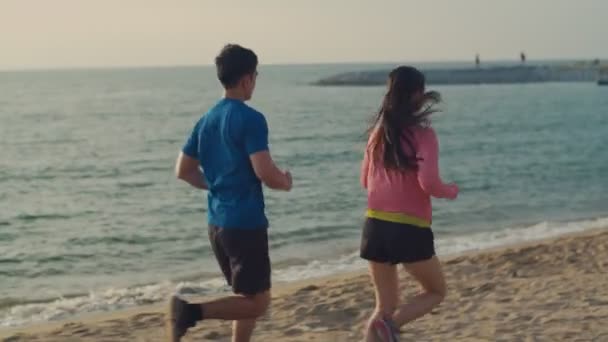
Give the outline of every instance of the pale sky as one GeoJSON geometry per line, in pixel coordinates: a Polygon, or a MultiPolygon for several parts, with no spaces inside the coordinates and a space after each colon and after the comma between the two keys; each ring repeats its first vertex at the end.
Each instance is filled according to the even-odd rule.
{"type": "Polygon", "coordinates": [[[284,0],[0,0],[0,69],[93,67],[212,64],[214,56],[226,42],[235,42],[254,49],[264,64],[309,63],[472,60],[478,51],[483,60],[518,58],[519,51],[525,50],[530,59],[575,59],[608,58],[608,0],[284,0]]]}

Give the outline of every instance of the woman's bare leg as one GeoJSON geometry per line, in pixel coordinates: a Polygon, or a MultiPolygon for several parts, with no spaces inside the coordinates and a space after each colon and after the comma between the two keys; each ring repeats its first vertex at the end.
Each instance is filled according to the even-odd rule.
{"type": "Polygon", "coordinates": [[[368,342],[376,342],[372,332],[371,333],[370,325],[374,320],[384,318],[392,319],[393,314],[399,303],[399,292],[397,268],[395,265],[384,263],[369,262],[369,271],[375,289],[376,305],[375,309],[365,329],[365,340],[368,342]]]}
{"type": "Polygon", "coordinates": [[[423,292],[419,294],[397,309],[393,317],[394,323],[399,327],[420,317],[430,312],[435,307],[442,302],[446,294],[446,284],[439,260],[435,256],[428,260],[412,263],[403,264],[405,270],[417,280],[422,286],[423,292]]]}

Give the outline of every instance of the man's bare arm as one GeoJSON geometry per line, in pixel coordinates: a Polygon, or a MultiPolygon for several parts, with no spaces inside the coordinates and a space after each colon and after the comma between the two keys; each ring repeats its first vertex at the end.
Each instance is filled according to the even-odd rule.
{"type": "Polygon", "coordinates": [[[199,167],[200,166],[199,161],[187,155],[180,151],[175,167],[175,171],[177,178],[182,180],[186,182],[192,186],[199,189],[208,190],[208,186],[207,185],[203,174],[199,167]]]}
{"type": "Polygon", "coordinates": [[[290,172],[288,171],[283,172],[277,167],[272,158],[269,151],[261,151],[250,155],[250,157],[256,176],[267,186],[272,189],[279,190],[290,191],[292,187],[292,178],[290,172]]]}

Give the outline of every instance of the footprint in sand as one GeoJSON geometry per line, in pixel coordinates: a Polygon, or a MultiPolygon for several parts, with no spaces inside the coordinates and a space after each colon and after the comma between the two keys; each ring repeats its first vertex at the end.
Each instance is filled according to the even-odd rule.
{"type": "Polygon", "coordinates": [[[163,324],[163,315],[158,313],[143,313],[135,316],[130,319],[130,323],[136,327],[140,327],[159,326],[163,324]]]}
{"type": "Polygon", "coordinates": [[[19,334],[17,335],[13,335],[6,338],[1,341],[3,342],[17,342],[22,341],[22,340],[24,337],[24,335],[19,334]]]}
{"type": "Polygon", "coordinates": [[[294,336],[302,334],[304,332],[301,328],[293,327],[295,328],[291,328],[285,331],[284,334],[286,336],[294,336]]]}
{"type": "Polygon", "coordinates": [[[310,292],[319,290],[321,288],[315,285],[310,285],[296,291],[296,295],[310,292]]]}

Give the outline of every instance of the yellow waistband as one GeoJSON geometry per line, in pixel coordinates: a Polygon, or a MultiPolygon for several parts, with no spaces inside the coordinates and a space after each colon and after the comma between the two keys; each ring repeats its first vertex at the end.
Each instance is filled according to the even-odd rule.
{"type": "Polygon", "coordinates": [[[379,211],[371,209],[368,209],[366,213],[366,217],[395,223],[399,223],[412,225],[423,228],[430,228],[431,224],[429,221],[402,213],[388,212],[379,211]]]}

